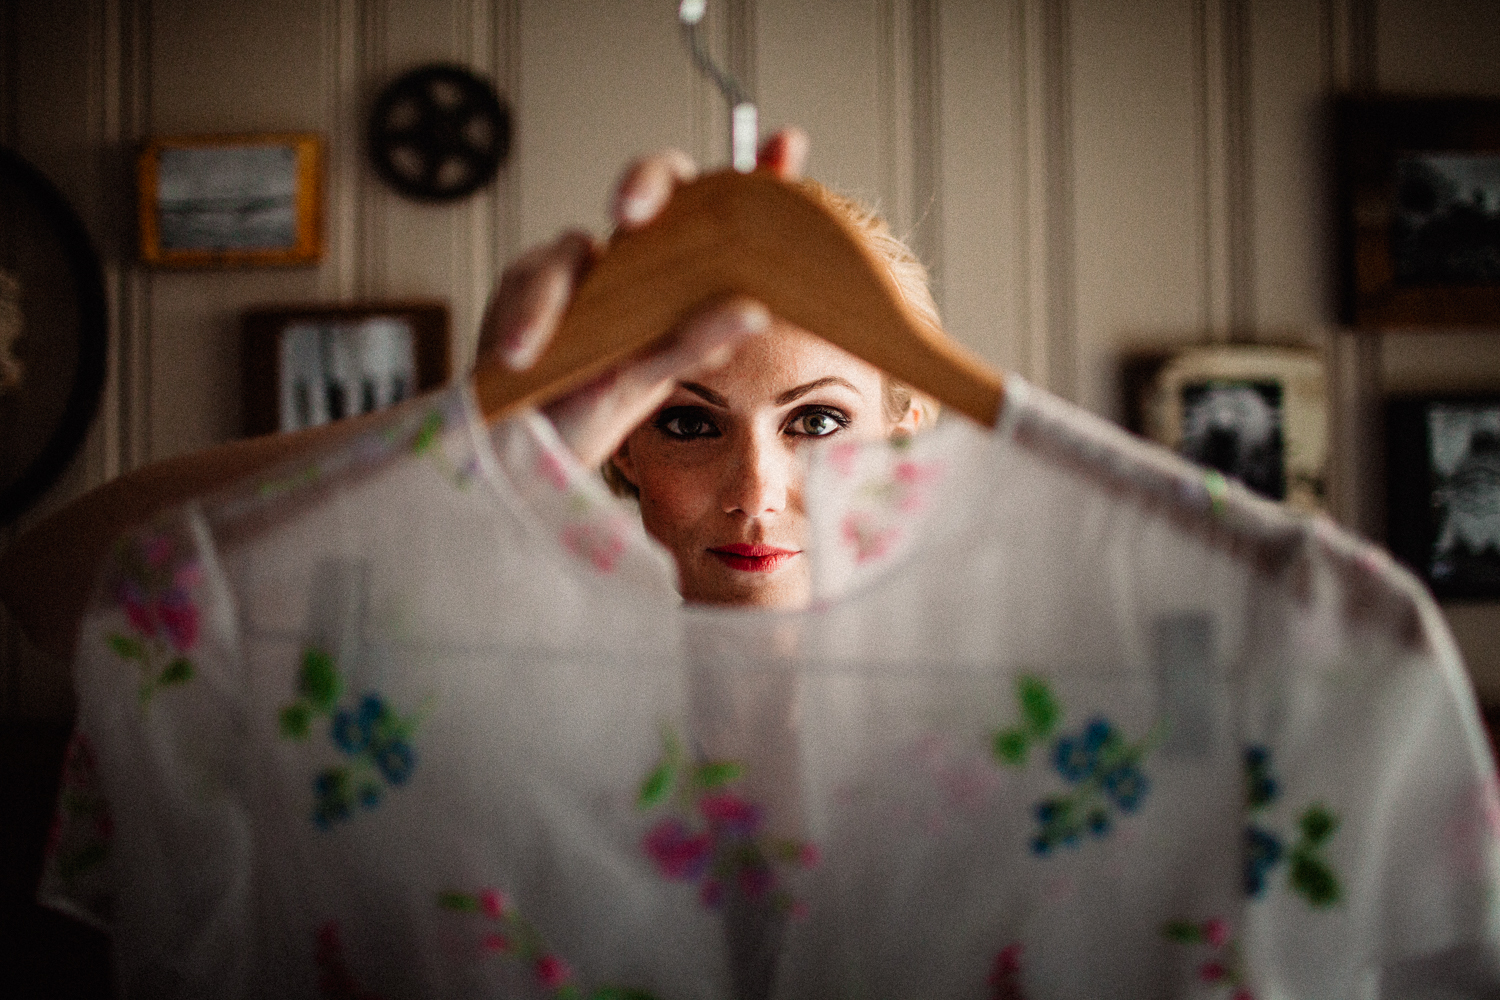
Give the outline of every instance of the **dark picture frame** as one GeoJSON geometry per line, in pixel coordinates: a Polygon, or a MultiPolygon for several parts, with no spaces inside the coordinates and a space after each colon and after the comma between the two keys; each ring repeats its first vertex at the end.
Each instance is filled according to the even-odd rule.
{"type": "Polygon", "coordinates": [[[1435,395],[1390,400],[1386,407],[1387,541],[1393,554],[1421,577],[1440,599],[1489,600],[1500,598],[1500,394],[1477,395],[1435,395]]]}
{"type": "Polygon", "coordinates": [[[86,229],[60,192],[36,169],[12,151],[0,147],[0,524],[9,523],[33,505],[62,475],[84,441],[98,408],[106,376],[108,331],[103,271],[86,229]]]}
{"type": "Polygon", "coordinates": [[[1500,325],[1500,99],[1390,98],[1344,98],[1335,108],[1342,270],[1342,320],[1351,325],[1376,328],[1446,327],[1500,325]]]}
{"type": "Polygon", "coordinates": [[[141,261],[151,265],[175,267],[293,266],[317,264],[324,255],[323,212],[323,143],[317,134],[288,132],[155,137],[146,143],[137,161],[138,225],[141,261]]]}
{"type": "Polygon", "coordinates": [[[447,383],[452,369],[448,307],[440,301],[376,301],[350,304],[314,304],[263,306],[247,310],[242,317],[242,342],[245,433],[249,436],[294,430],[378,409],[447,383]]]}

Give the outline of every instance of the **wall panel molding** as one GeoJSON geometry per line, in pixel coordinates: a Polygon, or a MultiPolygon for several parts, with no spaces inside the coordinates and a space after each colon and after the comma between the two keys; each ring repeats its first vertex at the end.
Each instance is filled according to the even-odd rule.
{"type": "MultiPolygon", "coordinates": [[[[1372,538],[1383,537],[1385,513],[1382,494],[1369,486],[1382,480],[1383,443],[1380,437],[1383,355],[1383,334],[1336,327],[1328,332],[1326,356],[1329,369],[1331,459],[1329,473],[1330,508],[1339,521],[1372,538]]],[[[1363,93],[1376,89],[1378,76],[1375,0],[1324,0],[1322,7],[1323,79],[1329,93],[1363,93]]]]}
{"type": "Polygon", "coordinates": [[[328,254],[319,276],[323,296],[343,301],[352,300],[363,285],[360,274],[360,248],[363,192],[361,98],[364,88],[362,74],[364,0],[323,0],[321,49],[323,117],[327,134],[326,193],[326,230],[328,254]]]}
{"type": "Polygon", "coordinates": [[[101,247],[109,308],[110,357],[99,423],[106,444],[100,482],[140,467],[153,459],[151,395],[153,357],[152,330],[153,276],[136,261],[134,159],[141,142],[152,132],[152,33],[154,29],[151,0],[105,0],[100,4],[96,102],[99,113],[89,132],[100,153],[99,172],[103,203],[97,208],[106,245],[101,247]]]}
{"type": "Polygon", "coordinates": [[[1018,42],[1015,89],[1019,102],[1017,140],[1025,152],[1020,162],[1018,204],[1022,206],[1017,223],[1018,259],[1024,263],[1016,277],[1025,288],[1020,304],[1026,374],[1040,385],[1065,398],[1077,400],[1079,347],[1077,322],[1072,95],[1073,60],[1070,4],[1063,0],[1018,0],[1013,10],[1014,36],[1018,42]]]}
{"type": "Polygon", "coordinates": [[[1375,90],[1378,84],[1376,0],[1323,0],[1325,78],[1330,90],[1337,92],[1363,92],[1375,90]]]}
{"type": "Polygon", "coordinates": [[[915,160],[912,102],[916,89],[913,82],[912,8],[909,0],[882,0],[877,6],[876,37],[877,146],[879,158],[879,210],[896,234],[906,240],[911,240],[916,226],[925,221],[926,205],[918,205],[913,179],[915,160]]]}
{"type": "Polygon", "coordinates": [[[1199,133],[1197,138],[1200,178],[1200,214],[1203,230],[1201,325],[1216,342],[1244,339],[1255,328],[1253,237],[1250,214],[1253,199],[1249,153],[1250,40],[1246,0],[1199,0],[1194,9],[1195,62],[1199,133]]]}
{"type": "Polygon", "coordinates": [[[942,70],[940,7],[938,0],[910,0],[911,171],[912,206],[911,241],[913,249],[928,267],[933,294],[940,308],[944,305],[945,270],[943,261],[942,136],[941,78],[942,70]]]}

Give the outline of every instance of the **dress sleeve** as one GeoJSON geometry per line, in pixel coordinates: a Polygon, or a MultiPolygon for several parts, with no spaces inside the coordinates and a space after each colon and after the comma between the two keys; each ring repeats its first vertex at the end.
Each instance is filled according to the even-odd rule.
{"type": "Polygon", "coordinates": [[[233,604],[204,520],[189,508],[121,539],[112,550],[82,625],[72,668],[78,706],[38,900],[109,931],[115,942],[117,986],[123,995],[236,994],[235,982],[224,982],[223,971],[248,969],[250,838],[236,748],[242,729],[243,686],[233,604]]]}

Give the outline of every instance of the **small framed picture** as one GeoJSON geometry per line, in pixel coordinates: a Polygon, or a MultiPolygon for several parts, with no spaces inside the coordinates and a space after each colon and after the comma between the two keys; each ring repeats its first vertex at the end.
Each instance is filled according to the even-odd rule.
{"type": "Polygon", "coordinates": [[[1440,598],[1489,599],[1500,597],[1500,395],[1411,398],[1391,401],[1387,407],[1387,541],[1393,553],[1420,575],[1440,598]]]}
{"type": "Polygon", "coordinates": [[[376,302],[351,305],[316,305],[265,307],[246,311],[242,320],[245,430],[247,435],[294,431],[378,410],[445,383],[451,373],[448,308],[440,302],[376,302]]]}
{"type": "Polygon", "coordinates": [[[1192,347],[1159,360],[1153,377],[1147,380],[1141,407],[1141,425],[1146,435],[1194,461],[1239,480],[1258,494],[1309,511],[1321,509],[1325,495],[1327,444],[1326,392],[1322,360],[1315,352],[1301,349],[1253,346],[1192,347]]]}
{"type": "Polygon", "coordinates": [[[1348,99],[1338,107],[1337,128],[1344,321],[1362,327],[1399,327],[1489,325],[1500,323],[1500,100],[1417,98],[1348,99]]]}
{"type": "Polygon", "coordinates": [[[188,267],[315,264],[322,258],[324,247],[322,225],[322,150],[320,137],[306,133],[261,134],[160,137],[149,141],[138,159],[138,221],[141,259],[148,264],[188,267]]]}

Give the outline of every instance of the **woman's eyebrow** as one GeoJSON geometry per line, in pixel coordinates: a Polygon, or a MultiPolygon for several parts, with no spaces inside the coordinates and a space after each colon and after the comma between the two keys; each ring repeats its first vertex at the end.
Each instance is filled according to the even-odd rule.
{"type": "Polygon", "coordinates": [[[693,382],[684,381],[679,383],[680,387],[702,398],[711,404],[723,408],[728,408],[728,404],[725,398],[703,385],[693,382]]]}
{"type": "Polygon", "coordinates": [[[818,389],[833,385],[841,385],[862,396],[860,390],[846,379],[836,376],[827,376],[787,390],[776,397],[775,404],[779,406],[784,405],[818,389]]]}

